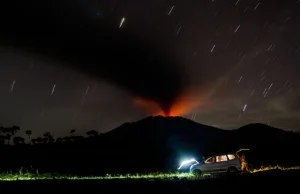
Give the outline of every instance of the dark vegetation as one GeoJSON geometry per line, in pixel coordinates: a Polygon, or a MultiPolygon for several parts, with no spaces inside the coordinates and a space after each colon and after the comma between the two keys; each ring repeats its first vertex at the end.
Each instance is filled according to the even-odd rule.
{"type": "Polygon", "coordinates": [[[115,129],[105,134],[100,134],[96,131],[92,130],[87,132],[87,137],[75,136],[75,129],[70,130],[70,136],[55,139],[49,132],[45,133],[42,137],[31,139],[32,131],[28,130],[22,133],[27,135],[27,139],[17,136],[22,132],[19,127],[15,126],[10,128],[1,128],[1,143],[0,150],[2,159],[0,161],[0,171],[5,172],[13,169],[24,168],[30,171],[51,172],[95,175],[99,175],[109,173],[143,173],[160,171],[165,172],[174,171],[178,166],[180,160],[186,157],[191,157],[200,158],[214,154],[229,152],[235,152],[241,148],[250,148],[250,151],[245,152],[247,162],[256,167],[263,165],[273,165],[292,166],[300,164],[300,158],[298,155],[300,147],[300,134],[286,131],[261,124],[251,124],[235,130],[225,130],[203,125],[181,117],[148,117],[137,122],[133,123],[126,123],[115,129]],[[11,139],[15,143],[12,145],[11,139]]]}

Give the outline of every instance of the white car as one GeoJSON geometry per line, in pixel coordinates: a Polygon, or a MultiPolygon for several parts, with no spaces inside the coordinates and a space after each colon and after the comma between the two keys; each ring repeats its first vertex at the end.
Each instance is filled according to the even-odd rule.
{"type": "Polygon", "coordinates": [[[222,154],[209,157],[203,161],[192,165],[190,168],[190,172],[197,174],[204,174],[221,173],[225,172],[232,173],[237,173],[241,171],[242,164],[241,160],[237,154],[229,153],[231,154],[222,154]]]}

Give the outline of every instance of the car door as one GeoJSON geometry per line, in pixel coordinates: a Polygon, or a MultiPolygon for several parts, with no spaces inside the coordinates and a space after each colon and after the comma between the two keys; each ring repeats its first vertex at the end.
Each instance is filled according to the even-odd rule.
{"type": "Polygon", "coordinates": [[[225,155],[220,155],[216,156],[216,163],[214,167],[214,170],[217,171],[227,171],[227,170],[229,167],[228,159],[227,155],[223,154],[225,155]]]}
{"type": "Polygon", "coordinates": [[[213,157],[210,157],[204,161],[204,163],[201,168],[201,171],[204,173],[209,173],[214,171],[214,166],[216,165],[216,161],[215,163],[216,159],[215,156],[211,156],[213,157]]]}

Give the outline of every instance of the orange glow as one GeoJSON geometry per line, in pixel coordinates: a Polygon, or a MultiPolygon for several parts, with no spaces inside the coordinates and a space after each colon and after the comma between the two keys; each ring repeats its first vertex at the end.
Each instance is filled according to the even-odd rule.
{"type": "MultiPolygon", "coordinates": [[[[161,109],[158,104],[153,101],[138,97],[135,97],[134,100],[137,105],[147,112],[147,114],[150,114],[162,112],[161,109]]],[[[162,113],[161,115],[163,115],[162,113]]]]}
{"type": "Polygon", "coordinates": [[[196,108],[200,105],[200,100],[194,98],[192,94],[193,93],[185,93],[184,95],[180,96],[172,106],[170,111],[170,115],[168,116],[182,116],[186,114],[190,113],[196,108]]]}
{"type": "Polygon", "coordinates": [[[200,100],[195,99],[191,94],[192,93],[185,93],[187,94],[180,96],[182,97],[177,98],[176,102],[173,104],[168,115],[164,112],[156,102],[142,98],[138,97],[134,99],[134,100],[136,104],[147,112],[147,114],[151,114],[152,116],[156,116],[160,115],[165,117],[169,116],[173,117],[174,116],[182,116],[189,113],[199,106],[200,104],[200,100]]]}

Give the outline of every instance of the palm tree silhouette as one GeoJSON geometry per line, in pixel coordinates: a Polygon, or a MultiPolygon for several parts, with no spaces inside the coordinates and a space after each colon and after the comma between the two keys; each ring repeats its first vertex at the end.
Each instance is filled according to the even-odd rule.
{"type": "Polygon", "coordinates": [[[31,143],[31,139],[32,131],[30,130],[26,130],[25,133],[28,137],[29,145],[31,143]]]}
{"type": "Polygon", "coordinates": [[[7,140],[7,144],[9,145],[10,144],[10,140],[12,136],[12,135],[14,132],[13,133],[12,128],[10,128],[0,127],[0,132],[4,134],[2,135],[3,139],[7,140]]]}
{"type": "Polygon", "coordinates": [[[14,126],[10,128],[10,133],[11,131],[12,136],[15,136],[18,130],[19,132],[20,128],[19,126],[14,126]]]}
{"type": "Polygon", "coordinates": [[[10,140],[12,136],[10,133],[7,133],[5,137],[6,141],[7,139],[7,144],[10,145],[10,140]]]}

